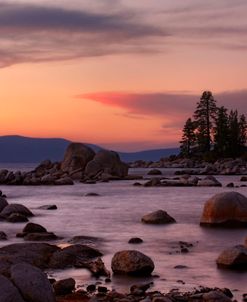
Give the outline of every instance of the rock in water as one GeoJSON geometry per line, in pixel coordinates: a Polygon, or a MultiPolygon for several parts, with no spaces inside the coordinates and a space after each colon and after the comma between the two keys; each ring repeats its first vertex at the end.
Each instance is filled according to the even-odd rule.
{"type": "Polygon", "coordinates": [[[9,204],[2,210],[0,214],[5,217],[7,217],[14,213],[20,214],[26,216],[26,217],[30,217],[34,215],[33,214],[28,208],[21,204],[9,204]]]}
{"type": "Polygon", "coordinates": [[[126,251],[121,251],[116,253],[113,258],[111,263],[112,271],[116,274],[121,274],[145,276],[149,276],[153,271],[155,266],[151,258],[150,258],[144,254],[138,251],[132,250],[124,250],[126,251]]]}
{"type": "Polygon", "coordinates": [[[22,263],[11,266],[11,278],[16,287],[17,287],[24,298],[28,302],[55,302],[55,299],[52,286],[44,273],[38,268],[26,263],[22,263]]]}
{"type": "Polygon", "coordinates": [[[66,150],[64,158],[61,164],[61,169],[66,172],[70,172],[68,173],[74,178],[81,178],[82,174],[82,172],[85,168],[89,161],[93,160],[95,153],[91,148],[81,143],[71,143],[66,150]]]}
{"type": "Polygon", "coordinates": [[[166,212],[162,210],[158,210],[158,211],[153,212],[146,215],[142,217],[142,221],[143,223],[152,224],[163,224],[172,223],[176,222],[174,218],[172,217],[166,212]]]}
{"type": "Polygon", "coordinates": [[[56,295],[66,295],[72,293],[72,292],[75,288],[75,284],[76,284],[75,280],[72,278],[67,278],[69,279],[65,279],[57,281],[53,284],[53,287],[56,295]]]}
{"type": "Polygon", "coordinates": [[[119,155],[116,152],[112,151],[105,150],[101,150],[95,155],[94,159],[87,164],[85,171],[85,176],[91,178],[97,177],[100,178],[104,174],[106,174],[109,178],[114,177],[123,178],[127,176],[128,174],[128,168],[127,164],[123,163],[120,159],[119,155]]]}
{"type": "Polygon", "coordinates": [[[234,247],[223,251],[219,256],[216,262],[219,267],[232,269],[236,269],[247,270],[247,247],[246,247],[242,245],[239,245],[234,247]]]}
{"type": "Polygon", "coordinates": [[[0,196],[0,213],[8,204],[8,203],[6,199],[4,197],[0,196]]]}
{"type": "Polygon", "coordinates": [[[204,208],[200,223],[200,225],[205,226],[211,226],[234,227],[242,227],[247,226],[247,198],[243,195],[239,193],[235,192],[228,192],[224,193],[220,193],[215,195],[206,202],[204,208]]]}
{"type": "Polygon", "coordinates": [[[0,301],[5,302],[25,302],[21,296],[17,288],[12,284],[10,280],[5,277],[1,275],[0,276],[0,301]]]}

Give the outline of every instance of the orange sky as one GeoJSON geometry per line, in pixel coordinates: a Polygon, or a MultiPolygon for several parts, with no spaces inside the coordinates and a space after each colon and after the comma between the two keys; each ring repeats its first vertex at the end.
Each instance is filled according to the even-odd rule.
{"type": "Polygon", "coordinates": [[[225,1],[218,1],[216,7],[207,6],[203,1],[188,0],[183,7],[180,1],[157,1],[150,12],[147,0],[140,6],[140,1],[130,2],[116,1],[114,6],[112,0],[102,1],[100,8],[96,1],[71,1],[70,7],[63,1],[55,1],[52,7],[45,1],[39,1],[39,7],[35,1],[21,2],[5,1],[0,8],[0,98],[1,102],[0,119],[0,135],[16,134],[37,137],[59,137],[98,144],[119,150],[139,150],[145,148],[176,146],[180,138],[180,130],[185,118],[192,113],[196,102],[203,90],[210,89],[215,93],[219,102],[224,103],[223,98],[226,94],[227,105],[238,107],[242,113],[247,113],[246,60],[247,24],[243,15],[243,8],[247,9],[247,4],[237,0],[235,8],[225,1]],[[102,11],[102,3],[111,8],[106,16],[102,11]],[[218,22],[211,20],[218,12],[218,22]],[[199,10],[203,24],[197,19],[199,10]],[[231,19],[225,22],[227,15],[231,15],[231,19]],[[183,27],[185,20],[190,21],[183,27]]]}

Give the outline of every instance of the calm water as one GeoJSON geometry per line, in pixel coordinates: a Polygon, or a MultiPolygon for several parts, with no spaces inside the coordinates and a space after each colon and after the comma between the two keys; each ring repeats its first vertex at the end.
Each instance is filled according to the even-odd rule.
{"type": "MultiPolygon", "coordinates": [[[[108,183],[100,183],[93,185],[77,184],[73,186],[55,187],[16,187],[0,186],[1,190],[7,195],[9,203],[21,203],[32,209],[36,216],[31,221],[40,224],[64,238],[56,243],[65,244],[73,236],[82,235],[93,236],[102,238],[103,242],[96,246],[106,254],[103,259],[109,269],[111,260],[114,253],[123,249],[138,249],[152,258],[156,266],[154,274],[161,276],[154,279],[155,288],[164,291],[173,288],[188,290],[199,285],[225,287],[235,290],[236,297],[247,291],[247,273],[234,272],[217,269],[215,260],[222,250],[237,244],[242,244],[247,236],[247,230],[225,230],[200,228],[199,223],[204,203],[207,199],[216,193],[231,190],[227,188],[173,188],[143,188],[131,186],[134,181],[121,181],[108,183]],[[143,215],[158,209],[164,209],[177,220],[176,224],[161,226],[144,225],[139,221],[143,215]],[[195,243],[189,254],[174,254],[179,241],[187,241],[195,243]],[[45,204],[56,204],[59,208],[55,211],[43,211],[36,208],[45,204]],[[140,245],[128,245],[129,238],[138,236],[143,239],[144,243],[140,245]],[[85,193],[98,192],[101,197],[84,197],[85,193]],[[187,265],[188,269],[173,269],[177,265],[187,265]],[[177,280],[183,280],[185,284],[179,284],[177,280]]],[[[69,276],[76,278],[78,286],[88,284],[92,281],[89,273],[84,270],[69,269],[61,272],[53,271],[53,276],[60,278],[65,278],[69,276]]],[[[23,229],[23,224],[1,223],[1,230],[6,232],[9,238],[8,244],[16,242],[23,242],[22,239],[15,238],[15,234],[23,229]]],[[[111,286],[121,291],[127,291],[130,285],[144,280],[125,278],[113,277],[111,286]]],[[[240,176],[219,176],[218,179],[225,185],[230,182],[238,183],[240,176]]],[[[233,189],[247,196],[247,188],[233,189]]],[[[146,173],[145,169],[136,172],[146,173]]],[[[0,242],[1,247],[7,242],[0,242]]],[[[166,170],[166,174],[172,173],[166,170]]]]}

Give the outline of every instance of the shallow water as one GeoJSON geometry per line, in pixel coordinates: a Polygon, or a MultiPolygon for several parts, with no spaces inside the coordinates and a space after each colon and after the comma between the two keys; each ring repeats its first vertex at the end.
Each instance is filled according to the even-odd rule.
{"type": "MultiPolygon", "coordinates": [[[[156,266],[154,274],[161,277],[153,279],[156,289],[163,291],[173,288],[178,288],[184,290],[190,289],[200,285],[209,286],[227,287],[235,291],[236,298],[247,291],[247,273],[235,272],[217,269],[215,261],[221,251],[236,244],[242,244],[247,236],[247,229],[228,230],[201,228],[199,223],[204,203],[207,199],[216,193],[233,190],[224,187],[229,182],[238,183],[240,176],[220,176],[216,177],[222,182],[223,188],[170,187],[156,188],[135,187],[131,185],[136,181],[122,181],[106,183],[99,183],[94,185],[78,184],[71,186],[53,187],[46,186],[34,187],[0,186],[0,190],[7,194],[9,203],[22,203],[31,209],[36,216],[31,221],[42,225],[59,236],[64,237],[56,244],[65,244],[72,236],[83,235],[101,237],[103,241],[95,245],[105,253],[103,259],[108,269],[114,252],[124,249],[138,249],[152,258],[156,266]],[[159,209],[165,209],[178,223],[164,226],[143,225],[140,220],[144,214],[159,209]],[[188,241],[195,245],[188,254],[175,254],[178,241],[188,241]],[[45,204],[57,204],[58,210],[53,211],[44,211],[36,208],[45,204]],[[140,245],[129,245],[128,240],[132,237],[141,237],[145,242],[140,245]],[[100,193],[100,197],[85,197],[85,194],[91,192],[100,193]],[[177,265],[187,265],[187,269],[173,269],[177,265]],[[183,280],[185,284],[178,283],[177,280],[183,280]]],[[[87,271],[79,269],[70,269],[59,272],[53,272],[54,277],[65,278],[73,275],[79,285],[90,284],[93,280],[87,271]]],[[[14,236],[23,229],[24,224],[13,224],[1,222],[1,230],[7,233],[9,238],[8,242],[0,242],[0,246],[16,242],[24,242],[14,236]]],[[[121,291],[127,291],[130,284],[137,283],[145,280],[127,278],[113,277],[110,286],[121,291]]],[[[247,196],[247,188],[235,188],[234,190],[247,196]]],[[[147,173],[141,169],[133,173],[147,173]]],[[[165,170],[165,174],[171,174],[171,171],[165,170]]]]}

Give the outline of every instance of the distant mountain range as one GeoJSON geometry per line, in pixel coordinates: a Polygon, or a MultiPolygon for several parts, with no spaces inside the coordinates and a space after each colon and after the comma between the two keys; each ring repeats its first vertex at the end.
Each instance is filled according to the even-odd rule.
{"type": "MultiPolygon", "coordinates": [[[[71,141],[59,138],[32,138],[20,136],[0,136],[0,162],[5,163],[38,163],[46,159],[50,159],[52,161],[62,161],[66,148],[71,141]]],[[[157,161],[162,157],[166,157],[179,152],[178,148],[169,148],[167,149],[160,149],[148,150],[137,152],[128,153],[126,152],[118,152],[122,160],[126,162],[130,162],[138,160],[153,161],[157,161]]],[[[99,146],[91,144],[86,144],[96,151],[103,149],[99,146]]]]}

